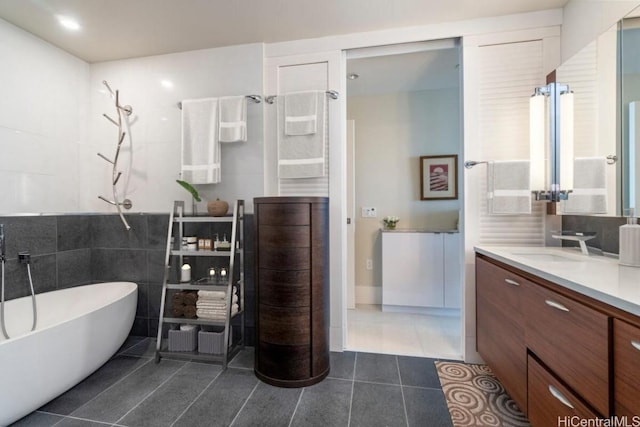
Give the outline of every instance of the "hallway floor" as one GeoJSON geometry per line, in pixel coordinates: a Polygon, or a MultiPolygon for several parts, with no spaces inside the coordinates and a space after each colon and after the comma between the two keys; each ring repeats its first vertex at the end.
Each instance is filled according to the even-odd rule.
{"type": "Polygon", "coordinates": [[[81,383],[36,411],[17,422],[13,426],[63,427],[146,426],[152,427],[175,426],[195,427],[200,426],[332,426],[426,426],[435,427],[452,425],[433,359],[353,352],[331,353],[331,370],[328,378],[310,387],[291,389],[272,387],[258,380],[254,374],[253,348],[247,348],[236,356],[224,373],[219,365],[164,359],[157,365],[153,359],[155,340],[150,338],[130,337],[117,355],[81,383]]]}
{"type": "Polygon", "coordinates": [[[383,312],[380,305],[357,304],[356,309],[348,310],[347,319],[348,324],[347,343],[347,349],[351,351],[367,352],[421,357],[442,358],[462,360],[461,341],[461,320],[459,316],[413,314],[405,313],[383,312]]]}

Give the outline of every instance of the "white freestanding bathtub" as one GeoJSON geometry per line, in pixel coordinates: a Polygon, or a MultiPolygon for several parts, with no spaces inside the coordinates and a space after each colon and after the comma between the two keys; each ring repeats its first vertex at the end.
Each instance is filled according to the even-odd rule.
{"type": "Polygon", "coordinates": [[[118,350],[130,332],[135,316],[137,301],[137,284],[128,282],[114,282],[89,285],[38,294],[36,298],[38,311],[38,322],[36,330],[32,332],[32,303],[31,296],[5,302],[5,316],[7,331],[11,338],[7,341],[0,332],[0,426],[5,426],[23,417],[77,384],[102,365],[118,350]]]}

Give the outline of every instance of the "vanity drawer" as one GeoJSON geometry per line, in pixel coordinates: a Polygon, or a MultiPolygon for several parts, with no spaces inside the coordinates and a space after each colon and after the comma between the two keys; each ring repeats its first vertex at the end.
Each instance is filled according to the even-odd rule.
{"type": "Polygon", "coordinates": [[[562,420],[570,420],[572,416],[582,419],[594,419],[598,416],[581,402],[579,398],[576,396],[548,371],[533,358],[529,355],[528,362],[528,419],[533,427],[544,427],[562,425],[571,425],[568,421],[561,423],[562,420]]]}
{"type": "Polygon", "coordinates": [[[523,303],[526,321],[526,332],[525,336],[527,347],[550,369],[576,393],[582,397],[601,414],[606,416],[610,415],[609,392],[610,388],[609,375],[609,337],[608,333],[609,317],[604,314],[538,285],[526,283],[523,292],[524,298],[523,303]]]}
{"type": "Polygon", "coordinates": [[[614,350],[613,354],[614,360],[614,382],[615,414],[619,416],[625,415],[630,416],[640,415],[640,390],[637,385],[640,384],[640,328],[631,325],[625,322],[615,319],[614,322],[614,350]]]}
{"type": "Polygon", "coordinates": [[[524,338],[524,326],[523,309],[521,301],[522,287],[527,280],[481,258],[476,258],[476,320],[477,350],[484,360],[491,368],[512,398],[523,412],[527,414],[526,381],[527,370],[526,361],[527,354],[524,338]]]}

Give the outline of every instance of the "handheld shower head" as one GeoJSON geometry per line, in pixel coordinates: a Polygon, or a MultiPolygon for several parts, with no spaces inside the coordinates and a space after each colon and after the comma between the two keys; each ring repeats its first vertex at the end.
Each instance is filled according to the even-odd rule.
{"type": "Polygon", "coordinates": [[[0,223],[0,261],[5,261],[6,246],[5,243],[4,225],[0,223]]]}

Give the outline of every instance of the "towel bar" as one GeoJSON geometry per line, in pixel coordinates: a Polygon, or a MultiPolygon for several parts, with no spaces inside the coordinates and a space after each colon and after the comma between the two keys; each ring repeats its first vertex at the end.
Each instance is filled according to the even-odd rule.
{"type": "Polygon", "coordinates": [[[464,167],[468,169],[469,169],[478,164],[486,164],[489,162],[487,161],[475,161],[471,160],[469,161],[465,161],[464,163],[464,167]]]}
{"type": "MultiPolygon", "coordinates": [[[[339,92],[334,90],[328,90],[324,92],[327,95],[332,99],[336,100],[339,99],[339,92]]],[[[265,102],[268,104],[273,104],[278,95],[270,95],[265,97],[265,102]]]]}
{"type": "MultiPolygon", "coordinates": [[[[259,103],[258,104],[262,102],[262,97],[259,95],[246,95],[245,97],[249,99],[255,103],[259,103]]],[[[182,109],[182,102],[178,102],[177,105],[179,109],[182,109]]]]}

